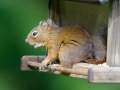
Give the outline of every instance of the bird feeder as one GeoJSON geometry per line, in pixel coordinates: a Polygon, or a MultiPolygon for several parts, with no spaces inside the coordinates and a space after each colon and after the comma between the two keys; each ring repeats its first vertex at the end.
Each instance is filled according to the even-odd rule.
{"type": "MultiPolygon", "coordinates": [[[[102,66],[85,63],[80,63],[74,64],[72,69],[65,68],[61,67],[57,67],[55,70],[57,71],[53,72],[59,74],[59,71],[71,73],[70,74],[69,76],[74,77],[80,78],[84,78],[88,80],[88,82],[95,83],[120,83],[120,37],[120,0],[49,0],[49,6],[48,4],[49,10],[49,14],[48,18],[53,20],[55,23],[57,25],[61,27],[73,25],[79,25],[84,28],[86,29],[86,30],[91,36],[92,37],[94,46],[95,46],[97,58],[98,58],[102,59],[106,54],[106,64],[110,67],[104,67],[102,66]],[[98,33],[105,25],[107,28],[107,40],[106,45],[107,43],[107,48],[105,47],[104,46],[103,42],[99,36],[98,33]]],[[[21,70],[30,70],[30,71],[34,70],[38,70],[38,68],[41,62],[47,56],[23,56],[21,60],[21,70]]],[[[52,64],[48,66],[48,70],[45,71],[48,71],[52,66],[52,64]]]]}

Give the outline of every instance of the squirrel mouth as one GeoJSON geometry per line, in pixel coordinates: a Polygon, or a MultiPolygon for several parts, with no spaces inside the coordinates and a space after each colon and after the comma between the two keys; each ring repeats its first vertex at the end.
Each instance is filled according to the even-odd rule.
{"type": "Polygon", "coordinates": [[[37,48],[41,46],[44,46],[44,43],[35,43],[34,46],[34,48],[37,48]]]}

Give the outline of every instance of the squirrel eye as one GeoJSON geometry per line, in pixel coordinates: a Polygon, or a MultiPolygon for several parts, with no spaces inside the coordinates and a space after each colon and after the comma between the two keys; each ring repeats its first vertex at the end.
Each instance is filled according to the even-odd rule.
{"type": "Polygon", "coordinates": [[[34,31],[33,34],[33,36],[36,36],[37,35],[37,31],[34,31]]]}

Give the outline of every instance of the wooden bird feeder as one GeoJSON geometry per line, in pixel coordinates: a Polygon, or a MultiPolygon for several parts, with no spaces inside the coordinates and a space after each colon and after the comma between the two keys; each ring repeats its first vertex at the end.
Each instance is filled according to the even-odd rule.
{"type": "MultiPolygon", "coordinates": [[[[57,67],[55,70],[57,71],[53,72],[59,74],[59,70],[60,71],[71,73],[70,76],[73,77],[84,78],[88,80],[88,82],[97,83],[120,83],[120,38],[120,0],[49,0],[49,16],[48,18],[53,20],[58,26],[62,26],[79,25],[86,29],[87,32],[90,33],[91,37],[93,38],[93,42],[96,48],[96,54],[101,60],[105,55],[105,49],[106,49],[102,43],[101,44],[101,39],[98,37],[96,33],[99,32],[104,23],[108,28],[107,29],[107,47],[106,64],[110,66],[109,67],[105,67],[91,64],[84,63],[80,63],[74,64],[72,69],[65,68],[61,67],[57,67]]],[[[23,56],[21,60],[21,70],[38,70],[40,63],[46,56],[23,56]]],[[[55,64],[50,64],[52,65],[49,65],[47,70],[48,70],[55,64]]]]}

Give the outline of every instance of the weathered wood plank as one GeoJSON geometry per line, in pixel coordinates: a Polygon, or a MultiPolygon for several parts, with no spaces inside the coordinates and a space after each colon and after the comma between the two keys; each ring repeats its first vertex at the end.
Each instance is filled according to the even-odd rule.
{"type": "Polygon", "coordinates": [[[97,67],[95,68],[90,68],[88,71],[88,82],[97,83],[120,83],[120,67],[97,67]]]}
{"type": "Polygon", "coordinates": [[[112,11],[110,16],[109,19],[108,33],[108,37],[107,52],[107,64],[110,66],[120,66],[120,0],[113,0],[113,2],[112,11]]]}
{"type": "Polygon", "coordinates": [[[39,63],[43,60],[45,60],[43,59],[47,56],[34,56],[30,55],[32,56],[23,56],[21,59],[21,67],[20,65],[21,70],[38,70],[35,68],[30,68],[27,64],[28,61],[38,62],[39,63]]]}
{"type": "MultiPolygon", "coordinates": [[[[73,69],[69,69],[61,67],[56,67],[55,72],[51,72],[57,74],[61,74],[60,71],[67,72],[67,73],[71,73],[70,76],[72,77],[83,78],[87,79],[88,69],[91,67],[98,67],[98,65],[91,64],[85,63],[76,63],[78,64],[74,64],[72,68],[73,69]]],[[[38,68],[42,60],[43,61],[45,57],[46,59],[46,56],[23,56],[21,59],[21,70],[26,71],[31,71],[35,70],[38,71],[38,68]]],[[[54,65],[50,65],[48,68],[48,69],[44,70],[43,71],[45,72],[50,70],[47,70],[51,68],[52,67],[54,67],[54,65]]]]}
{"type": "Polygon", "coordinates": [[[96,67],[100,67],[100,66],[92,64],[84,63],[76,63],[78,64],[74,64],[72,68],[73,70],[82,71],[85,73],[83,75],[83,72],[80,76],[80,74],[75,74],[71,73],[70,75],[71,77],[82,78],[87,79],[88,77],[88,70],[89,68],[94,67],[95,68],[96,67]]]}

